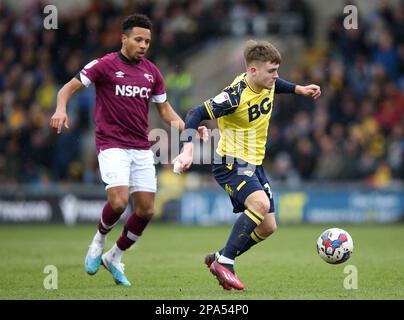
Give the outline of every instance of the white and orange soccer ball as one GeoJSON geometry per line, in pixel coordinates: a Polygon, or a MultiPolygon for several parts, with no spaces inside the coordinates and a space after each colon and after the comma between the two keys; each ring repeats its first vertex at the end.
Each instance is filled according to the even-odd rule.
{"type": "Polygon", "coordinates": [[[333,264],[339,264],[344,262],[349,259],[353,252],[353,241],[349,233],[342,229],[336,228],[332,228],[324,231],[319,237],[317,241],[317,251],[319,255],[322,259],[328,263],[333,264]]]}

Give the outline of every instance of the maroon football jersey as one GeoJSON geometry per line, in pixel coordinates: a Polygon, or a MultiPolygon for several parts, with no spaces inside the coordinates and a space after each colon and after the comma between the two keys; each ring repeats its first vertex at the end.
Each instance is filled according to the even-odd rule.
{"type": "Polygon", "coordinates": [[[120,52],[114,52],[106,55],[89,63],[79,72],[78,79],[87,87],[94,82],[96,91],[96,101],[94,117],[96,128],[96,147],[98,152],[110,148],[136,149],[143,150],[151,149],[148,139],[148,117],[149,101],[161,103],[166,101],[166,94],[163,77],[155,65],[146,58],[142,58],[137,62],[128,61],[120,52]]]}

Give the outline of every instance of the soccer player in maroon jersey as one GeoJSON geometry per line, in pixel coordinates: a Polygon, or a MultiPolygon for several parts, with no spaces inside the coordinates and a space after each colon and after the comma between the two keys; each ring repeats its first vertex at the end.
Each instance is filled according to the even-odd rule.
{"type": "MultiPolygon", "coordinates": [[[[179,131],[183,131],[184,123],[171,106],[167,100],[163,77],[155,65],[144,57],[151,43],[151,22],[145,15],[135,14],[126,18],[122,25],[122,46],[120,51],[110,53],[87,64],[74,78],[64,85],[58,93],[56,111],[50,121],[50,125],[60,133],[63,126],[68,129],[67,103],[75,92],[94,83],[96,90],[96,101],[94,119],[96,126],[96,147],[102,180],[106,185],[108,200],[103,209],[98,229],[89,248],[85,261],[85,271],[92,276],[97,272],[101,263],[112,274],[116,283],[130,287],[130,283],[126,278],[121,260],[122,254],[139,239],[154,213],[154,201],[156,189],[156,178],[153,155],[148,137],[148,117],[149,101],[154,102],[163,121],[170,125],[174,125],[179,131]],[[103,254],[106,236],[118,221],[128,204],[130,193],[133,204],[134,212],[128,217],[121,235],[110,251],[103,254]]],[[[207,137],[207,129],[199,126],[198,132],[205,140],[207,137]]]]}

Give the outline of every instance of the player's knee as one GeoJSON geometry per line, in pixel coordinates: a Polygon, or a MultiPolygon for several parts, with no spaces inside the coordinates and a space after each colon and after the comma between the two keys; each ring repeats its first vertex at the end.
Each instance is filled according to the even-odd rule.
{"type": "Polygon", "coordinates": [[[146,220],[151,220],[154,214],[154,207],[138,207],[136,210],[137,215],[142,218],[146,220]]]}
{"type": "Polygon", "coordinates": [[[125,211],[128,204],[128,198],[123,196],[116,196],[109,200],[111,206],[115,213],[120,214],[121,214],[125,211]]]}
{"type": "Polygon", "coordinates": [[[263,200],[258,200],[253,203],[250,207],[250,209],[261,214],[263,216],[269,212],[270,208],[270,202],[266,199],[261,199],[263,200]]]}
{"type": "Polygon", "coordinates": [[[148,212],[137,212],[138,216],[146,220],[151,220],[154,214],[154,212],[146,211],[148,212]]]}

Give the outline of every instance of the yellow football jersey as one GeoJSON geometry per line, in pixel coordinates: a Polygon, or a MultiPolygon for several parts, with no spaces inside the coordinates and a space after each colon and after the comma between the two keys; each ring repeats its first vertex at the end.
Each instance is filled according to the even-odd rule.
{"type": "Polygon", "coordinates": [[[267,140],[269,121],[271,117],[275,90],[275,84],[271,90],[264,89],[260,92],[255,92],[248,84],[245,78],[246,74],[244,73],[235,78],[231,85],[225,88],[220,94],[213,98],[205,101],[204,105],[211,119],[217,119],[218,125],[220,132],[220,139],[216,151],[219,155],[239,158],[249,163],[256,165],[261,165],[265,155],[265,148],[267,140]]]}

